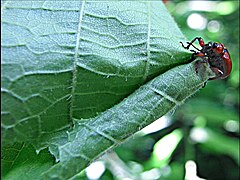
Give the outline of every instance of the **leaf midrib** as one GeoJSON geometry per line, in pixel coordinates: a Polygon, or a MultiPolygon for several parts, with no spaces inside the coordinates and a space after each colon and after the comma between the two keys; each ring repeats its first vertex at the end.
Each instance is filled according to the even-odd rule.
{"type": "Polygon", "coordinates": [[[77,82],[77,62],[78,52],[80,44],[80,36],[82,25],[83,14],[85,13],[83,13],[85,6],[85,1],[82,1],[82,4],[80,8],[79,18],[79,22],[77,31],[76,44],[74,57],[73,62],[73,68],[72,72],[73,70],[72,83],[72,88],[70,98],[71,96],[70,103],[70,120],[72,123],[73,115],[73,106],[74,94],[77,82]]]}
{"type": "Polygon", "coordinates": [[[151,26],[151,22],[150,17],[151,19],[150,12],[150,7],[151,7],[149,2],[147,2],[147,7],[148,7],[147,11],[148,15],[147,18],[148,22],[148,26],[147,41],[147,59],[145,65],[145,69],[143,77],[143,81],[144,83],[146,79],[149,71],[149,67],[150,63],[149,65],[150,53],[150,42],[151,26]]]}

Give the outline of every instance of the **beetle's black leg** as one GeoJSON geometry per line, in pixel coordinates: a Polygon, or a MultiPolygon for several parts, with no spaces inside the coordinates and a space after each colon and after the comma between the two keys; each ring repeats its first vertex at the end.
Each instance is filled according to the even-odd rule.
{"type": "Polygon", "coordinates": [[[200,53],[195,51],[195,50],[191,50],[189,51],[193,52],[191,58],[193,60],[196,58],[194,57],[200,53]]]}
{"type": "Polygon", "coordinates": [[[189,49],[191,45],[195,48],[200,51],[200,50],[193,45],[193,44],[197,39],[200,43],[200,40],[203,38],[199,37],[195,37],[191,42],[187,42],[188,45],[186,46],[184,46],[182,42],[180,42],[185,49],[189,49]]]}
{"type": "Polygon", "coordinates": [[[180,41],[181,44],[183,48],[188,49],[187,46],[184,46],[183,42],[180,41]]]}
{"type": "Polygon", "coordinates": [[[193,47],[199,51],[201,50],[199,49],[194,45],[192,44],[189,43],[191,42],[187,42],[187,44],[191,45],[193,47]]]}
{"type": "Polygon", "coordinates": [[[190,51],[193,52],[191,56],[191,59],[194,60],[196,55],[197,55],[197,52],[193,50],[190,51]]]}
{"type": "Polygon", "coordinates": [[[202,87],[203,88],[206,86],[207,82],[208,81],[205,81],[202,87]]]}

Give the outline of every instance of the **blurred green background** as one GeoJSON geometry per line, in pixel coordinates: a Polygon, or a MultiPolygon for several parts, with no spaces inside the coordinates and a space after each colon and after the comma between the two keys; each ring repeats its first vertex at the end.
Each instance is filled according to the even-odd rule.
{"type": "Polygon", "coordinates": [[[228,78],[223,80],[209,81],[205,88],[201,89],[195,96],[190,98],[185,104],[154,123],[140,132],[116,149],[114,152],[107,154],[98,161],[87,168],[87,170],[78,176],[83,179],[101,179],[105,180],[118,179],[136,179],[141,180],[161,179],[178,180],[183,179],[194,180],[199,178],[215,180],[239,180],[239,72],[239,1],[179,1],[181,0],[169,1],[164,0],[165,5],[176,21],[178,25],[188,40],[192,40],[194,37],[199,36],[203,38],[205,42],[212,41],[224,43],[230,53],[233,64],[233,68],[231,74],[228,78]]]}

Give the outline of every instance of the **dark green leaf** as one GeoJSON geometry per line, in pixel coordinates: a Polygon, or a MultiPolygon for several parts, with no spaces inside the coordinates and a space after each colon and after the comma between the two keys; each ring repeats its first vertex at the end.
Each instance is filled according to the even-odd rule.
{"type": "Polygon", "coordinates": [[[41,151],[37,156],[35,150],[31,145],[21,144],[16,143],[13,145],[2,148],[1,153],[1,168],[2,176],[4,176],[4,179],[12,179],[10,180],[17,179],[15,180],[22,179],[31,179],[35,179],[42,176],[42,172],[44,172],[48,170],[54,163],[54,158],[48,153],[47,149],[41,151]]]}

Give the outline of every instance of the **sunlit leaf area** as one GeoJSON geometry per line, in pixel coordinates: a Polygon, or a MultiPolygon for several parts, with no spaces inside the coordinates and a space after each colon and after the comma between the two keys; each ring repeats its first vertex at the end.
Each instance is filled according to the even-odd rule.
{"type": "Polygon", "coordinates": [[[1,176],[2,180],[23,179],[56,179],[103,180],[235,180],[240,179],[239,139],[240,135],[239,112],[239,1],[197,1],[193,0],[133,1],[101,1],[83,0],[61,1],[48,0],[44,1],[2,1],[1,18],[2,35],[1,40],[2,55],[1,64],[2,69],[1,78],[1,176]],[[196,37],[201,37],[205,43],[216,42],[224,44],[230,54],[232,62],[232,71],[226,79],[211,80],[216,74],[203,57],[192,56],[193,50],[202,49],[197,40],[189,49],[183,48],[180,42],[186,44],[196,37]]]}
{"type": "Polygon", "coordinates": [[[207,42],[221,42],[227,47],[230,53],[233,65],[233,70],[228,78],[223,80],[209,81],[206,86],[190,99],[183,105],[167,115],[159,119],[135,135],[125,143],[118,147],[115,151],[105,155],[102,159],[90,165],[86,170],[86,174],[82,173],[82,177],[86,176],[90,179],[148,179],[166,179],[170,180],[175,179],[184,179],[189,180],[198,179],[235,180],[239,179],[239,73],[239,1],[187,1],[175,0],[173,1],[166,1],[165,5],[176,21],[182,31],[189,41],[197,36],[201,37],[207,42]]]}

